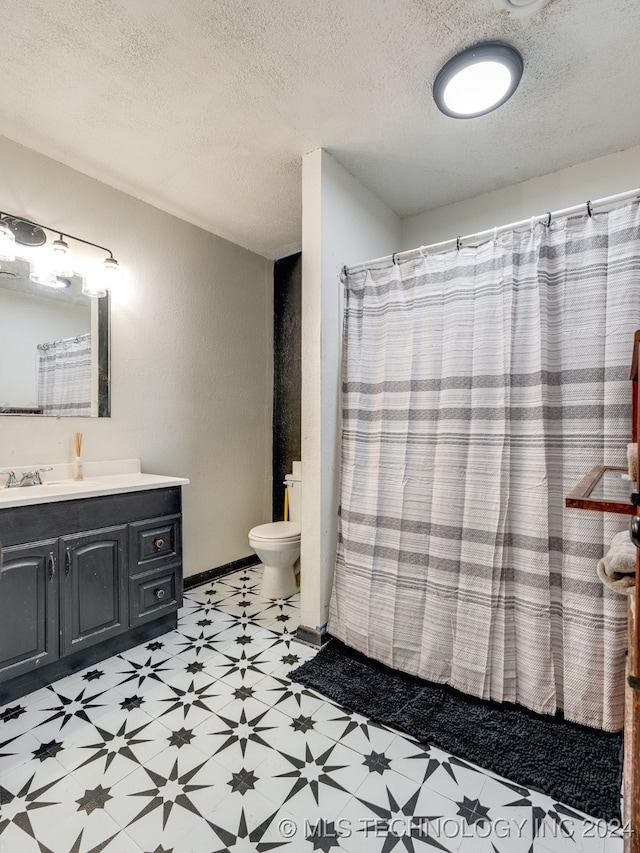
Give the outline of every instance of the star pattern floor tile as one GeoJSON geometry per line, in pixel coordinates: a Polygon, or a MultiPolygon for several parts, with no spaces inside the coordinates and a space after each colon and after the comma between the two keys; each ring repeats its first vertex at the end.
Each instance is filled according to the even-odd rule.
{"type": "Polygon", "coordinates": [[[317,652],[292,637],[299,622],[299,595],[272,602],[260,598],[261,567],[250,567],[187,591],[175,630],[0,707],[0,852],[19,853],[240,853],[331,851],[378,853],[432,851],[466,853],[623,853],[622,832],[428,745],[424,745],[347,710],[288,678],[288,673],[317,652]]]}

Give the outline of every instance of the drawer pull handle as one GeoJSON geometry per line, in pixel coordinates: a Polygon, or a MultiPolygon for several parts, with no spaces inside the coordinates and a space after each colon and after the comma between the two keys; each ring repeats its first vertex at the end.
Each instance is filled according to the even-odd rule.
{"type": "Polygon", "coordinates": [[[51,552],[48,559],[48,569],[49,581],[53,581],[55,574],[55,558],[53,552],[51,552]]]}
{"type": "Polygon", "coordinates": [[[154,546],[155,546],[157,550],[161,550],[164,547],[165,541],[163,538],[158,538],[154,540],[154,546]]]}
{"type": "Polygon", "coordinates": [[[71,555],[68,547],[65,552],[65,575],[69,576],[71,568],[71,555]]]}
{"type": "Polygon", "coordinates": [[[154,594],[156,598],[160,600],[164,598],[165,594],[165,590],[161,588],[154,590],[154,594]]]}

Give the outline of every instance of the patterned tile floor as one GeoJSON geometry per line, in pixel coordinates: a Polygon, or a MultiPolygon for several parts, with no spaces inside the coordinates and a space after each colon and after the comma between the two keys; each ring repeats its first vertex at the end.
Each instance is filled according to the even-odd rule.
{"type": "Polygon", "coordinates": [[[204,853],[283,850],[289,853],[333,850],[374,853],[436,850],[468,853],[622,853],[621,831],[594,821],[548,798],[502,780],[435,748],[426,747],[341,708],[316,693],[288,680],[286,673],[316,652],[290,638],[297,625],[298,597],[273,603],[259,597],[260,568],[238,572],[187,593],[177,630],[42,689],[0,709],[0,853],[204,853]]]}

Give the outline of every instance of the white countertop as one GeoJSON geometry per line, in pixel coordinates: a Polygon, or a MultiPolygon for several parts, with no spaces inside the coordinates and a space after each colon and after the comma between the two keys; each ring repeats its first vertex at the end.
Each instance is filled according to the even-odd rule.
{"type": "Polygon", "coordinates": [[[41,468],[52,467],[53,471],[45,471],[40,475],[44,485],[4,488],[5,476],[0,476],[0,508],[13,507],[110,495],[138,491],[143,491],[189,484],[189,479],[179,477],[142,473],[139,459],[99,462],[83,462],[84,479],[80,481],[73,481],[73,467],[71,463],[56,464],[52,466],[41,464],[26,466],[6,467],[15,472],[18,482],[23,473],[41,468]]]}

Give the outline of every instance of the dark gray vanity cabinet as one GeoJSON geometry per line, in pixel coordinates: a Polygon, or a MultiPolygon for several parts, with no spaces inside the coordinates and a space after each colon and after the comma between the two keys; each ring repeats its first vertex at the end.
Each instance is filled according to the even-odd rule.
{"type": "Polygon", "coordinates": [[[0,509],[0,540],[3,544],[0,574],[0,703],[101,659],[175,627],[183,590],[181,543],[181,494],[179,486],[103,497],[86,498],[0,509]]]}

